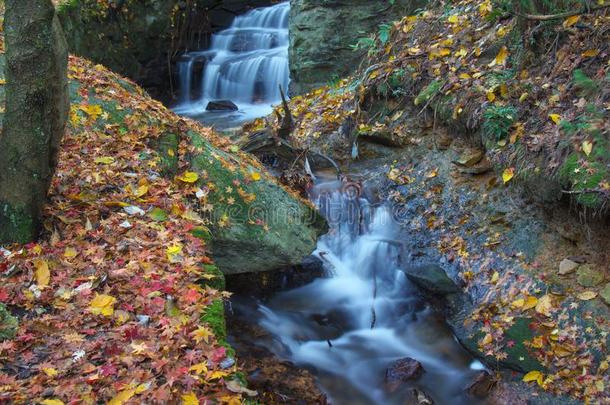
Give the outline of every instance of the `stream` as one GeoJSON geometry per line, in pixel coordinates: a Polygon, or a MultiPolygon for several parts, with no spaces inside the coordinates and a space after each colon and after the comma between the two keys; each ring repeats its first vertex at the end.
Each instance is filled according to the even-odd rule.
{"type": "Polygon", "coordinates": [[[325,275],[302,287],[278,293],[264,302],[237,296],[233,303],[233,309],[250,322],[256,322],[274,338],[259,343],[278,356],[312,372],[332,404],[404,404],[414,387],[422,391],[437,404],[472,404],[477,402],[465,393],[465,388],[484,366],[473,359],[455,340],[441,318],[421,297],[399,268],[400,245],[395,242],[401,232],[388,205],[374,202],[374,196],[366,189],[328,177],[319,178],[310,196],[328,220],[331,231],[319,240],[315,255],[324,261],[325,275]],[[420,361],[425,371],[420,378],[401,382],[397,388],[386,384],[386,371],[393,362],[407,357],[420,361]]]}
{"type": "MultiPolygon", "coordinates": [[[[296,289],[280,292],[265,301],[238,293],[232,300],[232,310],[240,319],[268,331],[267,338],[255,340],[255,344],[266,348],[276,356],[311,371],[331,403],[336,405],[405,404],[405,399],[413,396],[413,388],[423,392],[437,404],[472,404],[477,402],[465,393],[465,388],[483,368],[455,340],[442,319],[422,298],[400,269],[401,244],[397,241],[404,237],[387,204],[377,201],[374,192],[360,184],[341,181],[330,175],[319,174],[309,196],[330,224],[330,232],[321,238],[314,253],[324,264],[324,276],[296,289]],[[388,384],[386,374],[393,363],[408,357],[420,362],[424,370],[420,377],[408,379],[399,376],[400,384],[388,384]]],[[[248,120],[269,114],[280,99],[279,87],[287,88],[289,81],[287,48],[289,3],[280,3],[275,6],[253,10],[235,19],[230,28],[213,35],[211,49],[185,54],[178,66],[182,99],[174,110],[220,129],[236,127],[248,120]],[[238,111],[210,112],[205,109],[210,101],[229,100],[237,105],[238,111]],[[196,63],[203,63],[202,77],[195,77],[196,63]]]]}

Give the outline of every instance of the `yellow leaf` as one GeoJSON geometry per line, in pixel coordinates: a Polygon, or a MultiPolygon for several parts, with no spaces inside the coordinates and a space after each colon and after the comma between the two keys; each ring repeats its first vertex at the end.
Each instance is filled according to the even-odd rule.
{"type": "Polygon", "coordinates": [[[199,363],[190,367],[189,371],[193,371],[197,374],[207,373],[208,370],[207,367],[206,363],[199,363]]]}
{"type": "Polygon", "coordinates": [[[195,183],[199,179],[199,175],[197,173],[191,172],[186,172],[182,174],[183,175],[177,177],[177,179],[183,182],[188,183],[195,183]]]}
{"type": "Polygon", "coordinates": [[[114,163],[115,161],[116,160],[112,157],[101,157],[97,158],[93,161],[97,164],[104,164],[108,165],[114,163]]]}
{"type": "Polygon", "coordinates": [[[519,101],[522,102],[523,102],[528,98],[529,94],[527,93],[528,92],[524,93],[520,96],[519,101]]]}
{"type": "Polygon", "coordinates": [[[96,119],[101,115],[103,111],[100,105],[82,105],[78,107],[80,109],[88,115],[94,120],[98,120],[96,119]]]}
{"type": "Polygon", "coordinates": [[[260,173],[256,172],[252,172],[250,175],[250,176],[253,181],[257,181],[261,180],[261,176],[260,173]]]}
{"type": "Polygon", "coordinates": [[[62,401],[57,399],[47,399],[40,401],[40,404],[45,405],[64,405],[66,404],[62,401]]]}
{"type": "Polygon", "coordinates": [[[231,374],[230,373],[225,371],[215,371],[210,375],[210,379],[219,379],[227,376],[231,374]]]}
{"type": "Polygon", "coordinates": [[[191,334],[196,342],[199,343],[203,340],[207,343],[209,343],[209,337],[213,335],[212,334],[206,327],[200,326],[193,332],[191,334]]]}
{"type": "Polygon", "coordinates": [[[457,24],[459,21],[459,17],[456,15],[450,15],[452,16],[448,17],[448,22],[452,24],[457,24]]]}
{"type": "Polygon", "coordinates": [[[506,46],[503,46],[495,58],[489,65],[489,67],[492,67],[498,65],[503,65],[505,64],[509,54],[508,50],[506,46]]]}
{"type": "Polygon", "coordinates": [[[47,261],[42,259],[37,259],[34,263],[36,269],[35,274],[36,282],[39,288],[45,287],[49,285],[50,277],[50,273],[47,261]]]}
{"type": "Polygon", "coordinates": [[[577,295],[577,298],[584,301],[588,301],[593,299],[597,297],[598,294],[596,292],[590,291],[586,291],[577,295]]]}
{"type": "Polygon", "coordinates": [[[571,16],[564,20],[563,25],[565,29],[574,25],[580,20],[580,16],[578,15],[574,16],[571,16]]]}
{"type": "Polygon", "coordinates": [[[97,294],[90,303],[89,311],[94,314],[100,314],[106,316],[112,316],[114,312],[114,305],[116,302],[116,298],[108,295],[101,294],[97,294]]]}
{"type": "Polygon", "coordinates": [[[181,397],[182,401],[181,405],[199,405],[199,401],[196,395],[192,392],[184,394],[181,397]]]}
{"type": "Polygon", "coordinates": [[[58,376],[58,371],[54,368],[42,368],[42,370],[46,375],[50,377],[55,377],[57,374],[58,376]]]}
{"type": "Polygon", "coordinates": [[[149,190],[149,188],[147,185],[143,185],[141,186],[140,186],[135,190],[134,195],[139,198],[147,194],[149,190]]]}
{"type": "Polygon", "coordinates": [[[538,301],[538,300],[536,297],[530,296],[526,298],[523,308],[523,310],[527,310],[533,308],[537,305],[538,301]]]}
{"type": "Polygon", "coordinates": [[[585,57],[595,57],[601,52],[597,49],[591,49],[582,53],[582,56],[585,57]]]}
{"type": "Polygon", "coordinates": [[[558,125],[561,121],[561,116],[558,114],[549,114],[549,118],[556,124],[558,125]]]}
{"type": "Polygon", "coordinates": [[[582,144],[582,149],[586,156],[588,156],[591,154],[593,146],[593,143],[589,141],[584,141],[582,144]]]}
{"type": "Polygon", "coordinates": [[[177,256],[181,255],[182,251],[182,246],[180,245],[175,245],[168,247],[166,250],[167,257],[170,262],[175,260],[177,256]]]}
{"type": "Polygon", "coordinates": [[[488,101],[491,102],[495,101],[496,97],[494,91],[488,91],[486,94],[488,101]]]}
{"type": "Polygon", "coordinates": [[[505,84],[501,84],[500,87],[500,93],[502,97],[506,99],[509,95],[508,90],[508,86],[505,84]]]}
{"type": "Polygon", "coordinates": [[[523,307],[525,303],[524,299],[517,299],[511,303],[511,307],[516,308],[521,308],[523,307]]]}
{"type": "Polygon", "coordinates": [[[113,398],[108,402],[108,405],[122,405],[128,402],[136,393],[136,389],[134,388],[129,388],[131,389],[127,389],[120,392],[113,398]]]}
{"type": "Polygon", "coordinates": [[[543,383],[543,374],[539,371],[531,371],[523,377],[523,381],[526,382],[536,381],[541,387],[543,383]]]}
{"type": "Polygon", "coordinates": [[[515,172],[515,168],[513,167],[512,167],[504,170],[502,177],[504,184],[505,184],[512,180],[514,176],[515,172]]]}
{"type": "Polygon", "coordinates": [[[551,311],[553,308],[551,295],[545,295],[539,299],[535,307],[536,312],[546,316],[550,316],[551,315],[551,311]]]}
{"type": "Polygon", "coordinates": [[[488,333],[487,333],[481,341],[480,344],[481,346],[485,346],[492,343],[493,339],[492,335],[488,333]]]}
{"type": "Polygon", "coordinates": [[[70,259],[75,257],[79,254],[78,253],[75,249],[71,247],[67,247],[64,252],[64,257],[70,259]]]}
{"type": "Polygon", "coordinates": [[[494,272],[491,279],[491,283],[492,283],[496,284],[499,279],[499,274],[498,272],[494,272]]]}

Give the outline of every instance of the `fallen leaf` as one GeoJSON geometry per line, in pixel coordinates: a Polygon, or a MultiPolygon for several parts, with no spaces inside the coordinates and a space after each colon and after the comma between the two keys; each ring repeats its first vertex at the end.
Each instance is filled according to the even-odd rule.
{"type": "Polygon", "coordinates": [[[561,121],[561,115],[557,114],[549,114],[549,118],[556,124],[558,125],[561,121]]]}
{"type": "Polygon", "coordinates": [[[536,312],[537,312],[548,317],[549,316],[551,315],[551,311],[553,308],[552,300],[551,296],[547,294],[540,298],[537,303],[535,307],[536,312]]]}
{"type": "Polygon", "coordinates": [[[48,286],[50,281],[50,273],[47,261],[42,259],[37,259],[34,263],[36,269],[35,274],[36,282],[39,288],[42,288],[48,286]]]}
{"type": "Polygon", "coordinates": [[[564,20],[563,25],[564,28],[566,28],[570,27],[574,25],[579,21],[581,17],[578,15],[574,15],[576,16],[571,16],[564,20]]]}
{"type": "Polygon", "coordinates": [[[115,159],[112,157],[101,157],[97,158],[93,161],[97,164],[103,164],[107,165],[111,164],[115,162],[115,159]]]}
{"type": "Polygon", "coordinates": [[[589,156],[591,154],[593,146],[593,143],[589,141],[585,140],[587,141],[583,141],[582,146],[583,152],[584,152],[586,156],[589,156]]]}
{"type": "Polygon", "coordinates": [[[177,179],[185,183],[194,183],[198,181],[199,177],[198,173],[192,172],[186,172],[179,176],[178,175],[177,179]]]}
{"type": "Polygon", "coordinates": [[[523,377],[523,381],[526,382],[536,381],[540,387],[543,383],[543,374],[539,371],[530,371],[523,377]]]}
{"type": "Polygon", "coordinates": [[[253,181],[257,181],[261,180],[261,176],[260,173],[256,172],[252,172],[250,176],[253,181]]]}
{"type": "Polygon", "coordinates": [[[183,405],[199,405],[199,401],[196,395],[192,392],[184,394],[181,397],[182,402],[180,403],[183,405]]]}
{"type": "Polygon", "coordinates": [[[89,309],[91,313],[100,315],[108,316],[112,316],[114,312],[114,305],[117,299],[109,295],[97,294],[90,303],[89,309]]]}
{"type": "Polygon", "coordinates": [[[58,371],[54,368],[42,368],[42,370],[46,375],[50,377],[54,377],[58,375],[58,371]]]}
{"type": "Polygon", "coordinates": [[[512,180],[514,176],[515,172],[515,168],[513,167],[512,167],[504,170],[502,177],[504,184],[505,184],[512,180]]]}
{"type": "Polygon", "coordinates": [[[577,295],[577,298],[584,301],[588,301],[593,299],[597,297],[598,295],[598,293],[591,291],[586,291],[577,295]]]}
{"type": "Polygon", "coordinates": [[[43,405],[64,405],[66,404],[62,401],[57,399],[47,399],[40,401],[40,404],[43,405]]]}

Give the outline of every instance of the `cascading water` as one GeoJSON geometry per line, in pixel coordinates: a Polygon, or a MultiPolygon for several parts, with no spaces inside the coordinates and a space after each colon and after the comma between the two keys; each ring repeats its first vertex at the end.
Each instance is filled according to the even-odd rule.
{"type": "Polygon", "coordinates": [[[235,124],[272,113],[272,106],[280,101],[280,85],[286,91],[289,84],[288,49],[288,18],[290,9],[289,1],[270,7],[256,9],[236,18],[230,28],[213,35],[210,50],[186,53],[178,64],[178,70],[180,89],[180,103],[174,109],[177,113],[199,119],[212,124],[221,122],[235,124]],[[209,101],[228,100],[236,104],[239,109],[238,113],[210,113],[205,111],[209,101]],[[196,61],[203,61],[204,67],[201,82],[201,95],[197,100],[193,100],[193,71],[196,61]]]}
{"type": "Polygon", "coordinates": [[[398,268],[399,262],[400,244],[395,241],[399,228],[386,205],[375,206],[352,189],[345,190],[345,183],[334,180],[319,183],[313,190],[313,199],[330,223],[331,231],[319,241],[315,254],[324,261],[327,276],[316,280],[309,285],[278,294],[258,310],[258,322],[274,336],[276,341],[267,345],[279,356],[288,359],[298,365],[312,369],[333,404],[398,404],[403,405],[411,390],[416,387],[428,395],[438,404],[472,404],[477,402],[463,391],[465,387],[482,367],[481,363],[473,360],[453,338],[444,324],[418,296],[415,288],[398,268]],[[384,380],[386,370],[392,362],[407,357],[419,360],[425,369],[423,376],[413,383],[403,384],[397,389],[387,387],[384,380]]]}

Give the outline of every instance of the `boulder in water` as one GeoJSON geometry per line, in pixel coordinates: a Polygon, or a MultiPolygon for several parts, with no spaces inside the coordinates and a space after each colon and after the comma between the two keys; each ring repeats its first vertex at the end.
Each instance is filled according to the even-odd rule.
{"type": "Polygon", "coordinates": [[[420,362],[411,358],[407,357],[395,361],[390,365],[386,371],[385,380],[386,385],[391,392],[396,391],[402,384],[419,378],[423,374],[424,370],[420,362]]]}
{"type": "Polygon", "coordinates": [[[483,370],[477,373],[475,377],[466,388],[466,392],[470,395],[479,398],[483,398],[487,396],[489,392],[493,387],[495,385],[496,381],[492,375],[486,371],[483,370]]]}
{"type": "Polygon", "coordinates": [[[218,101],[213,101],[209,102],[206,108],[206,111],[215,112],[233,111],[237,111],[238,110],[238,106],[236,104],[229,100],[216,100],[218,101]]]}
{"type": "Polygon", "coordinates": [[[409,280],[425,291],[434,295],[444,296],[450,294],[460,292],[460,288],[451,280],[440,266],[434,265],[425,265],[419,266],[409,267],[403,270],[409,280]]]}

